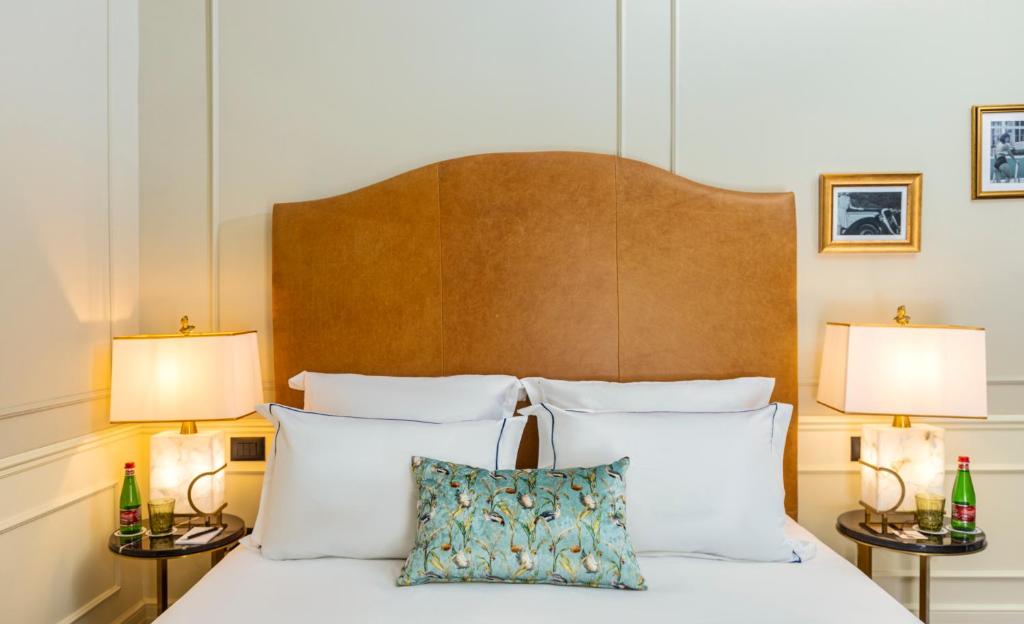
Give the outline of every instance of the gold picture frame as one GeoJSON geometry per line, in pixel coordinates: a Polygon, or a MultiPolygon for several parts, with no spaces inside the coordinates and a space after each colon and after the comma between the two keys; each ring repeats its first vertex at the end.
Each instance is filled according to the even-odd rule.
{"type": "Polygon", "coordinates": [[[972,199],[1024,198],[1024,104],[1008,105],[992,105],[974,106],[971,111],[972,171],[972,199]],[[1010,136],[1009,145],[997,133],[1010,136]],[[998,123],[1006,130],[992,128],[998,123]]]}
{"type": "Polygon", "coordinates": [[[919,173],[891,173],[841,174],[829,173],[820,175],[819,253],[915,253],[921,250],[921,204],[923,175],[919,173]]]}

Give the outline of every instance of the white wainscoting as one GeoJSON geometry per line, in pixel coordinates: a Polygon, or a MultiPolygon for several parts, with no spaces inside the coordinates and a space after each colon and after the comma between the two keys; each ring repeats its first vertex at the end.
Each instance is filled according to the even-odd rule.
{"type": "MultiPolygon", "coordinates": [[[[938,624],[1004,624],[1024,622],[1024,558],[1024,538],[1018,521],[1024,514],[1024,455],[1024,415],[1000,414],[983,421],[920,419],[945,429],[947,489],[951,490],[956,468],[956,455],[965,454],[972,457],[972,472],[979,499],[979,524],[984,528],[991,545],[982,553],[962,557],[934,558],[932,565],[932,621],[938,624]]],[[[833,529],[837,514],[855,508],[859,495],[859,468],[849,460],[850,437],[859,435],[863,423],[888,421],[882,418],[838,414],[813,402],[814,383],[802,383],[799,449],[800,522],[831,547],[853,561],[856,547],[833,529]]],[[[876,581],[910,609],[917,609],[917,560],[911,556],[876,551],[874,563],[876,581]]],[[[1018,395],[1023,386],[998,380],[995,394],[1018,395]]],[[[1008,404],[1008,396],[996,400],[1008,404]]]]}
{"type": "Polygon", "coordinates": [[[117,504],[121,481],[121,463],[132,459],[139,462],[140,474],[147,469],[141,432],[138,426],[118,426],[0,460],[0,554],[0,576],[6,580],[0,586],[0,604],[4,604],[4,620],[14,622],[100,623],[113,621],[137,611],[143,600],[143,575],[153,573],[148,565],[115,557],[107,548],[107,537],[117,524],[117,504]]]}
{"type": "Polygon", "coordinates": [[[4,226],[0,231],[0,322],[4,329],[0,344],[0,621],[34,624],[60,622],[109,623],[136,612],[143,601],[142,568],[109,554],[105,541],[115,524],[122,461],[135,459],[145,468],[138,428],[109,426],[107,417],[110,335],[136,332],[138,294],[138,0],[35,0],[0,4],[0,37],[4,42],[4,95],[0,99],[0,161],[5,175],[0,197],[4,226]]]}

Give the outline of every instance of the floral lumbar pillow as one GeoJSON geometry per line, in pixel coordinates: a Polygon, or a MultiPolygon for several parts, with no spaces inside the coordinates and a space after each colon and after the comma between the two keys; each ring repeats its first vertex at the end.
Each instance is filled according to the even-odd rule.
{"type": "Polygon", "coordinates": [[[542,583],[639,590],[647,589],[626,530],[625,474],[630,462],[627,457],[611,464],[589,468],[501,470],[493,471],[414,456],[412,466],[419,493],[417,509],[418,525],[415,544],[397,579],[397,585],[414,585],[432,582],[469,582],[542,583]]]}

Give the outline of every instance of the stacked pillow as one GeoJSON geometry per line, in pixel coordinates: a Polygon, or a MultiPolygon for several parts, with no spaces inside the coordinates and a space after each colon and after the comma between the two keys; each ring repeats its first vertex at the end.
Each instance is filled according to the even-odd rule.
{"type": "Polygon", "coordinates": [[[438,378],[411,378],[303,373],[290,380],[293,386],[303,381],[306,386],[305,406],[319,409],[315,413],[273,404],[259,406],[256,410],[276,426],[274,446],[266,466],[259,510],[248,544],[260,548],[265,556],[278,559],[329,556],[380,558],[404,558],[411,540],[414,524],[409,510],[414,499],[413,482],[407,467],[412,455],[435,455],[482,467],[512,469],[526,418],[512,416],[521,385],[517,378],[504,375],[466,375],[438,378]]]}
{"type": "Polygon", "coordinates": [[[305,391],[305,411],[269,403],[258,408],[276,427],[274,450],[268,461],[259,512],[250,541],[272,560],[320,557],[406,558],[398,584],[476,580],[480,581],[571,584],[628,589],[646,588],[633,552],[683,554],[758,561],[797,561],[810,555],[805,544],[792,542],[784,536],[782,457],[793,407],[769,402],[775,381],[767,378],[674,382],[577,382],[496,375],[410,378],[303,372],[290,380],[290,387],[305,391]],[[512,416],[522,387],[533,404],[520,413],[537,417],[540,436],[539,470],[513,470],[526,418],[512,416]]]}
{"type": "Polygon", "coordinates": [[[421,454],[445,457],[457,462],[494,470],[513,468],[525,418],[468,421],[444,424],[411,420],[365,418],[325,415],[272,404],[259,407],[258,411],[276,425],[273,473],[265,504],[269,512],[263,523],[260,539],[264,556],[273,559],[298,559],[330,556],[360,558],[402,558],[408,553],[417,522],[412,512],[416,491],[408,469],[409,457],[421,454]]]}
{"type": "Polygon", "coordinates": [[[639,553],[692,554],[749,561],[798,561],[813,555],[813,545],[788,539],[785,534],[784,490],[782,468],[786,437],[792,415],[792,405],[769,403],[775,380],[767,378],[745,378],[717,381],[651,382],[623,383],[586,381],[579,382],[526,378],[522,382],[534,405],[519,412],[537,417],[540,444],[538,465],[545,468],[590,465],[627,454],[631,459],[631,473],[627,488],[631,540],[639,553]]]}

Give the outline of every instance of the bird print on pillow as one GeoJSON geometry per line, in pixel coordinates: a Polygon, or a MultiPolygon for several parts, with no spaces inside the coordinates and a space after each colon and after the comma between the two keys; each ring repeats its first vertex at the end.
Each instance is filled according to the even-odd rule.
{"type": "Polygon", "coordinates": [[[435,582],[468,582],[541,583],[638,590],[647,589],[627,533],[624,478],[629,465],[628,457],[605,466],[552,470],[534,469],[490,471],[433,459],[416,457],[411,462],[419,493],[417,508],[418,527],[414,546],[404,564],[396,584],[404,586],[435,582]]]}

